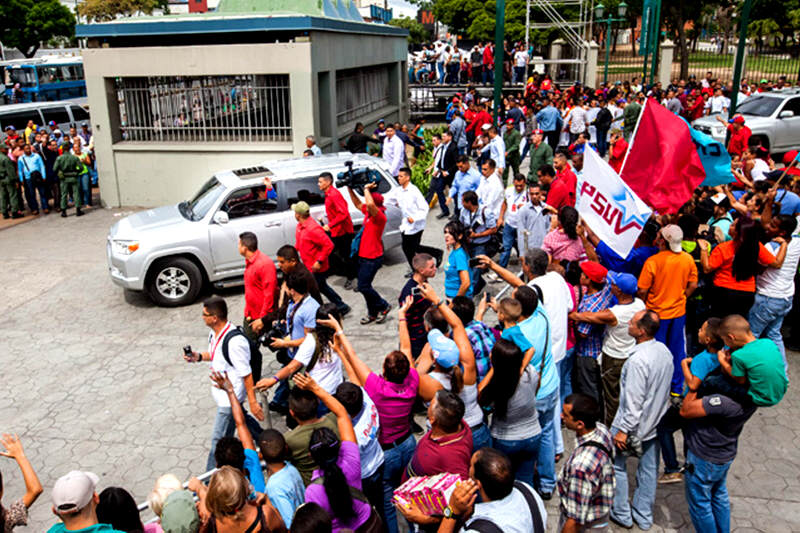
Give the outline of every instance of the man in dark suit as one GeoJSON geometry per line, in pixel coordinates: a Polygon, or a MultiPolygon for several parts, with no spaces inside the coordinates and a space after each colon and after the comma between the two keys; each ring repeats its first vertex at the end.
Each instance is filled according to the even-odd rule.
{"type": "Polygon", "coordinates": [[[450,216],[449,208],[446,203],[447,198],[444,191],[445,187],[451,185],[457,169],[456,162],[458,152],[456,144],[453,140],[452,135],[449,131],[441,133],[442,144],[436,147],[436,151],[441,153],[435,152],[434,161],[434,172],[430,182],[429,190],[426,200],[430,201],[434,192],[437,196],[441,211],[437,218],[439,219],[446,218],[450,216]]]}
{"type": "Polygon", "coordinates": [[[457,169],[457,165],[458,149],[456,144],[450,131],[442,132],[443,146],[443,155],[440,161],[441,176],[448,187],[451,186],[457,169]]]}

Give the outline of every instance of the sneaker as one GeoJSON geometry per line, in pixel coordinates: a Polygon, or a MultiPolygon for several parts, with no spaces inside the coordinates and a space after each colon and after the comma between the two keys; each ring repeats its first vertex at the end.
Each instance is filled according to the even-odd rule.
{"type": "Polygon", "coordinates": [[[349,279],[347,279],[344,285],[344,289],[347,290],[355,290],[356,286],[355,280],[349,279]]]}
{"type": "Polygon", "coordinates": [[[552,498],[553,493],[554,492],[551,491],[547,492],[539,492],[539,494],[542,500],[547,501],[551,500],[552,498]]]}
{"type": "Polygon", "coordinates": [[[390,311],[392,307],[390,303],[384,310],[379,313],[377,318],[376,319],[376,323],[381,324],[385,322],[388,317],[390,311]]]}
{"type": "Polygon", "coordinates": [[[343,318],[352,311],[350,306],[345,304],[340,310],[339,308],[339,313],[341,316],[343,318]]]}
{"type": "Polygon", "coordinates": [[[437,219],[443,219],[449,217],[450,217],[450,212],[446,213],[443,212],[436,216],[437,219]]]}
{"type": "Polygon", "coordinates": [[[489,282],[494,284],[503,282],[504,280],[498,276],[495,272],[490,272],[484,276],[489,280],[489,282]]]}
{"type": "Polygon", "coordinates": [[[632,523],[628,525],[621,522],[612,516],[610,514],[609,517],[610,521],[618,526],[629,530],[633,528],[633,523],[632,523]]]}
{"type": "Polygon", "coordinates": [[[61,211],[61,215],[59,215],[63,218],[65,218],[67,217],[67,213],[65,208],[64,210],[61,211]]]}
{"type": "Polygon", "coordinates": [[[660,476],[658,480],[658,484],[666,484],[679,483],[683,481],[683,474],[680,472],[674,472],[670,473],[665,473],[660,476]]]}
{"type": "Polygon", "coordinates": [[[362,325],[366,325],[376,321],[377,317],[367,315],[360,320],[360,324],[362,325]]]}

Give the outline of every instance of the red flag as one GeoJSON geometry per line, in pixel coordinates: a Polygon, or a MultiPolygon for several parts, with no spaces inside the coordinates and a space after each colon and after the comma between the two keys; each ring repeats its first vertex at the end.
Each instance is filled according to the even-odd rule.
{"type": "Polygon", "coordinates": [[[656,211],[662,213],[675,213],[691,196],[694,190],[704,181],[706,174],[700,156],[692,139],[688,123],[656,102],[648,101],[644,106],[631,142],[631,147],[624,162],[621,174],[622,179],[632,188],[641,199],[656,211]]]}

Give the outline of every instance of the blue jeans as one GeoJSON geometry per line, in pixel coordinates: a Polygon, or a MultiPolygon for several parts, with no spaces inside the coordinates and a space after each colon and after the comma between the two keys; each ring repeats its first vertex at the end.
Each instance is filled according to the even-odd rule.
{"type": "Polygon", "coordinates": [[[681,365],[682,360],[686,357],[686,348],[685,329],[686,315],[670,319],[661,319],[659,329],[654,337],[668,347],[673,357],[673,375],[671,385],[671,392],[674,394],[681,394],[683,389],[684,381],[681,365]]]}
{"type": "Polygon", "coordinates": [[[438,83],[440,84],[444,84],[445,82],[445,77],[444,62],[437,62],[436,64],[438,75],[438,83]]]}
{"type": "MultiPolygon", "coordinates": [[[[206,472],[216,467],[216,461],[214,455],[218,441],[224,437],[232,437],[236,429],[231,407],[218,407],[212,432],[211,442],[211,446],[207,460],[206,472]]],[[[244,411],[246,423],[254,440],[257,441],[262,431],[262,429],[258,421],[247,412],[242,405],[244,411]]]]}
{"type": "Polygon", "coordinates": [[[532,132],[525,131],[525,136],[521,142],[521,147],[520,164],[523,162],[528,153],[530,149],[530,143],[528,137],[532,132]]]}
{"type": "Polygon", "coordinates": [[[506,268],[509,262],[512,249],[516,249],[519,257],[519,250],[517,244],[517,229],[507,223],[503,225],[502,238],[502,245],[503,249],[498,264],[504,268],[506,268]]]}
{"type": "Polygon", "coordinates": [[[383,479],[384,499],[383,504],[386,521],[386,527],[390,533],[398,533],[396,515],[396,511],[392,500],[393,492],[401,483],[402,474],[413,456],[416,446],[416,442],[413,435],[409,435],[406,439],[395,447],[384,451],[384,462],[383,479]]]}
{"type": "Polygon", "coordinates": [[[372,259],[359,257],[357,279],[357,290],[361,293],[365,300],[367,307],[367,312],[370,317],[375,317],[381,312],[387,309],[389,305],[378,293],[372,286],[373,281],[377,272],[381,268],[383,256],[372,259]]]}
{"type": "Polygon", "coordinates": [[[329,272],[315,272],[313,275],[321,294],[325,296],[328,300],[336,306],[340,313],[344,312],[348,307],[337,293],[327,283],[329,272]]]}
{"type": "Polygon", "coordinates": [[[491,447],[492,443],[492,439],[488,428],[485,423],[482,423],[472,430],[473,446],[473,453],[478,450],[484,447],[491,447]]]}
{"type": "Polygon", "coordinates": [[[785,316],[789,313],[792,308],[792,300],[791,296],[787,298],[775,298],[756,293],[754,303],[750,310],[749,317],[750,326],[753,334],[758,338],[763,336],[773,341],[778,347],[781,353],[784,363],[786,373],[788,377],[788,366],[781,329],[785,316]]]}
{"type": "MultiPolygon", "coordinates": [[[[626,465],[628,456],[618,452],[614,459],[614,465],[616,485],[611,514],[614,519],[627,526],[632,525],[634,520],[640,529],[647,530],[653,525],[653,507],[657,483],[659,450],[657,437],[642,443],[643,449],[643,454],[640,458],[636,474],[636,488],[631,503],[628,499],[629,491],[626,465]]],[[[618,432],[618,427],[611,430],[612,436],[618,432]]]]}
{"type": "Polygon", "coordinates": [[[561,415],[564,399],[572,393],[571,377],[572,369],[575,359],[575,353],[576,349],[573,345],[573,348],[568,349],[565,358],[556,363],[560,380],[559,389],[559,400],[556,404],[556,409],[555,416],[557,425],[555,429],[555,453],[560,454],[564,453],[564,446],[563,437],[560,426],[561,415]]]}
{"type": "Polygon", "coordinates": [[[26,178],[23,182],[25,195],[28,206],[31,211],[38,211],[36,196],[36,191],[39,191],[39,203],[41,206],[41,210],[49,209],[47,199],[46,188],[44,184],[38,187],[34,186],[32,181],[26,178]]]}
{"type": "Polygon", "coordinates": [[[726,483],[727,473],[733,461],[721,464],[717,464],[706,461],[697,456],[690,450],[687,455],[687,462],[688,466],[684,476],[686,498],[692,522],[696,531],[706,533],[728,533],[730,529],[730,503],[726,483]]]}
{"type": "Polygon", "coordinates": [[[490,84],[494,82],[494,69],[487,65],[483,65],[482,80],[484,84],[490,83],[490,84]]]}
{"type": "Polygon", "coordinates": [[[91,179],[90,175],[87,171],[86,173],[79,175],[79,189],[82,200],[83,205],[87,205],[87,206],[91,204],[91,179]]]}
{"type": "Polygon", "coordinates": [[[555,418],[556,409],[559,402],[559,391],[555,390],[543,399],[536,398],[536,405],[539,423],[542,429],[540,440],[537,464],[538,486],[539,491],[544,493],[553,491],[556,484],[555,459],[555,434],[557,430],[560,434],[560,418],[557,425],[555,418]]]}
{"type": "Polygon", "coordinates": [[[529,438],[520,440],[506,440],[493,438],[493,447],[498,450],[503,452],[510,458],[514,472],[515,479],[534,486],[534,474],[536,462],[538,458],[540,439],[542,434],[541,433],[529,438]]]}
{"type": "Polygon", "coordinates": [[[603,158],[608,150],[607,136],[609,129],[607,128],[602,129],[598,127],[597,132],[597,146],[598,152],[603,158]]]}
{"type": "MultiPolygon", "coordinates": [[[[470,278],[472,281],[473,295],[477,295],[482,290],[485,285],[485,282],[481,276],[486,272],[484,269],[476,267],[470,267],[470,278]]],[[[487,252],[486,243],[482,243],[478,244],[473,244],[468,247],[468,254],[471,259],[479,255],[486,255],[487,252]]]]}

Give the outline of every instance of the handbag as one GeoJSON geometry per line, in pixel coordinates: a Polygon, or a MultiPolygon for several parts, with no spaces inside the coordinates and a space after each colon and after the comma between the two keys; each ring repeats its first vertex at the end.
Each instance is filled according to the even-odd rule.
{"type": "Polygon", "coordinates": [[[44,180],[41,173],[38,170],[30,171],[24,157],[21,157],[20,160],[29,174],[29,178],[32,184],[36,187],[40,187],[44,184],[44,180]]]}

